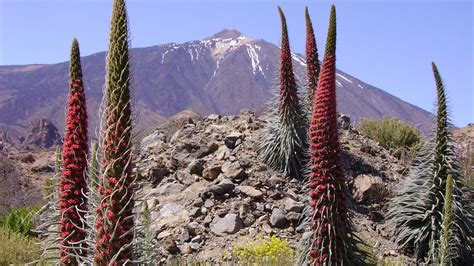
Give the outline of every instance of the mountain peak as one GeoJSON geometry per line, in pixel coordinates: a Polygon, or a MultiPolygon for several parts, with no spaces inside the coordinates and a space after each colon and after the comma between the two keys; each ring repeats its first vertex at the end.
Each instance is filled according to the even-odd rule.
{"type": "Polygon", "coordinates": [[[217,33],[205,39],[214,39],[218,38],[225,39],[242,37],[243,36],[242,33],[235,29],[223,29],[217,33]]]}

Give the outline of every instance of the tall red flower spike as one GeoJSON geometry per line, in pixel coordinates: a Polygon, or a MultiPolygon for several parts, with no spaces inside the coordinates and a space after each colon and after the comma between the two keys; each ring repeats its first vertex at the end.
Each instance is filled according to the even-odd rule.
{"type": "Polygon", "coordinates": [[[60,244],[60,259],[61,263],[71,265],[77,265],[78,261],[76,256],[84,256],[85,243],[79,243],[84,240],[86,236],[84,215],[87,210],[87,200],[85,196],[87,190],[87,186],[85,172],[87,165],[88,143],[87,117],[86,102],[83,84],[79,45],[75,38],[72,43],[70,63],[70,75],[68,105],[62,159],[62,173],[59,181],[60,185],[59,203],[61,216],[59,229],[61,241],[60,244]]]}
{"type": "Polygon", "coordinates": [[[256,150],[263,162],[273,169],[295,178],[302,178],[302,169],[306,162],[307,154],[307,116],[299,102],[298,91],[292,64],[292,56],[289,43],[286,20],[282,9],[278,7],[281,20],[282,37],[281,46],[280,79],[279,98],[272,104],[272,108],[268,116],[267,122],[264,128],[260,133],[259,140],[256,144],[256,150]]]}
{"type": "Polygon", "coordinates": [[[134,205],[133,190],[133,180],[131,160],[132,144],[131,136],[132,130],[130,84],[130,75],[128,33],[128,24],[125,0],[114,0],[107,58],[107,69],[105,89],[105,110],[101,143],[103,152],[98,192],[100,196],[100,204],[97,208],[96,233],[97,240],[94,257],[95,263],[99,265],[122,265],[132,258],[133,253],[132,244],[134,237],[134,220],[133,209],[134,205]]]}
{"type": "Polygon", "coordinates": [[[329,27],[323,66],[316,92],[310,124],[310,170],[309,176],[312,213],[312,229],[313,235],[311,242],[310,261],[315,265],[339,265],[343,262],[347,252],[347,242],[348,224],[345,181],[340,154],[340,150],[337,123],[336,94],[335,76],[336,72],[336,18],[335,7],[331,6],[331,10],[329,27]]]}
{"type": "Polygon", "coordinates": [[[307,77],[308,81],[307,88],[307,100],[308,106],[312,107],[314,95],[317,87],[320,70],[320,65],[318,57],[318,53],[316,41],[312,23],[309,15],[308,6],[305,10],[306,28],[306,37],[305,52],[307,68],[307,77]]]}
{"type": "Polygon", "coordinates": [[[297,86],[293,70],[292,61],[292,56],[290,48],[287,27],[286,19],[282,10],[279,6],[278,9],[281,19],[282,34],[281,47],[281,53],[280,76],[280,103],[279,107],[280,117],[284,117],[285,115],[289,115],[293,116],[297,109],[299,111],[299,98],[297,92],[297,86]]]}

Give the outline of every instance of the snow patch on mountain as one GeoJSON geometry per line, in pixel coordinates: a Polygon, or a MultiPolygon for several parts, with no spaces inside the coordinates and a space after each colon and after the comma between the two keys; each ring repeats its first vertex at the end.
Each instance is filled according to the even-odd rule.
{"type": "Polygon", "coordinates": [[[293,60],[294,60],[301,65],[305,67],[307,66],[307,65],[304,58],[297,54],[293,53],[292,52],[292,56],[293,60]]]}
{"type": "Polygon", "coordinates": [[[352,83],[352,80],[351,80],[343,75],[338,73],[336,73],[336,75],[348,82],[351,83],[352,83]]]}
{"type": "Polygon", "coordinates": [[[253,73],[254,75],[257,73],[257,69],[264,77],[266,77],[261,66],[260,65],[259,57],[257,52],[253,45],[246,44],[247,52],[251,61],[253,73]]]}
{"type": "Polygon", "coordinates": [[[251,39],[248,38],[244,36],[240,36],[237,38],[229,38],[225,39],[219,38],[208,39],[201,41],[201,43],[210,48],[213,58],[217,61],[222,60],[225,56],[227,54],[233,51],[242,45],[249,42],[251,39]]]}

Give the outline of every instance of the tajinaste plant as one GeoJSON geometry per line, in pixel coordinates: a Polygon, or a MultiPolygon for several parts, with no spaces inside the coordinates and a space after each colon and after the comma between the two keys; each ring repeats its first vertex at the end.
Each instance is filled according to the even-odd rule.
{"type": "Polygon", "coordinates": [[[337,124],[336,91],[336,10],[332,5],[330,16],[329,27],[323,64],[315,97],[310,123],[310,134],[309,138],[310,152],[308,175],[310,206],[306,213],[309,217],[308,225],[310,232],[310,237],[304,240],[304,251],[300,259],[301,264],[324,265],[358,265],[361,261],[361,257],[355,245],[358,240],[351,232],[351,223],[348,216],[347,189],[345,182],[345,175],[343,171],[337,124]]]}
{"type": "Polygon", "coordinates": [[[87,210],[87,200],[86,196],[87,190],[86,174],[88,149],[87,111],[80,58],[79,44],[75,38],[72,44],[70,66],[70,76],[68,105],[62,159],[62,171],[59,183],[59,202],[61,218],[59,227],[61,242],[59,243],[60,247],[61,264],[76,265],[81,262],[81,257],[85,257],[87,246],[84,241],[86,236],[86,225],[84,217],[87,210]]]}
{"type": "Polygon", "coordinates": [[[300,101],[298,94],[298,89],[292,65],[292,56],[289,43],[286,20],[282,10],[278,7],[281,19],[282,35],[281,54],[280,77],[280,90],[278,103],[269,105],[272,109],[266,118],[267,122],[262,132],[256,145],[256,150],[260,157],[267,165],[276,170],[297,178],[301,178],[304,166],[306,162],[306,151],[307,145],[306,141],[307,119],[300,101]]]}
{"type": "Polygon", "coordinates": [[[306,30],[306,40],[305,51],[307,70],[307,85],[306,106],[308,110],[309,115],[311,115],[314,99],[314,97],[318,82],[320,70],[320,63],[318,57],[318,53],[316,41],[312,23],[311,20],[307,6],[305,10],[306,30]]]}
{"type": "Polygon", "coordinates": [[[455,148],[453,144],[449,122],[444,85],[434,62],[432,66],[437,88],[438,105],[436,127],[436,134],[422,149],[413,163],[410,177],[401,185],[398,195],[392,199],[387,217],[395,241],[403,248],[414,253],[419,262],[435,263],[439,257],[440,248],[443,243],[443,235],[446,235],[445,226],[449,224],[450,254],[445,260],[452,260],[454,264],[472,265],[472,246],[473,228],[472,205],[468,199],[472,192],[465,184],[462,172],[455,157],[455,148]],[[444,208],[448,174],[452,176],[451,221],[445,225],[444,208]]]}
{"type": "Polygon", "coordinates": [[[96,232],[97,240],[94,258],[95,263],[101,265],[122,265],[133,259],[133,252],[132,245],[135,234],[133,207],[134,207],[134,195],[131,159],[132,147],[132,117],[130,87],[130,72],[128,22],[125,0],[114,0],[107,58],[106,80],[104,98],[104,112],[101,141],[102,154],[101,173],[98,190],[100,197],[100,203],[97,209],[96,232]]]}

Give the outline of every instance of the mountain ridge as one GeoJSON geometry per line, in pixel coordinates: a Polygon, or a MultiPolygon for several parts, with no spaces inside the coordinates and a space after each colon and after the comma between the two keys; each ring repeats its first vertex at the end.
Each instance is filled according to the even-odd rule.
{"type": "MultiPolygon", "coordinates": [[[[193,109],[204,115],[212,113],[229,114],[237,114],[243,109],[261,109],[275,93],[278,83],[279,47],[262,39],[248,38],[235,29],[225,29],[213,35],[200,40],[189,41],[181,44],[169,43],[146,47],[134,48],[131,51],[135,104],[141,116],[137,126],[143,128],[161,123],[174,114],[187,109],[193,109]]],[[[64,113],[67,95],[67,77],[68,61],[54,64],[40,64],[17,66],[0,66],[0,119],[1,124],[20,126],[26,128],[33,119],[47,117],[61,129],[64,125],[64,116],[57,113],[64,113]]],[[[366,83],[338,69],[337,80],[339,111],[349,116],[355,121],[371,117],[393,116],[413,124],[426,133],[432,122],[430,113],[382,90],[366,83]]],[[[97,113],[100,106],[105,73],[105,51],[81,57],[83,68],[91,128],[96,128],[99,123],[97,113]]],[[[305,61],[301,55],[294,53],[293,58],[294,69],[300,84],[305,84],[305,61]]]]}

